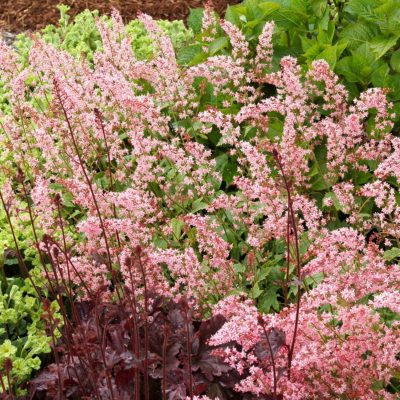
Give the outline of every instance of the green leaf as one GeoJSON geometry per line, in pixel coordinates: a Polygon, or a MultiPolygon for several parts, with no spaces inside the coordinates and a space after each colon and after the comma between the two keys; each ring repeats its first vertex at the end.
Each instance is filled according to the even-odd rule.
{"type": "Polygon", "coordinates": [[[229,45],[229,41],[227,37],[220,37],[211,42],[209,46],[209,50],[211,55],[213,55],[229,45]]]}
{"type": "Polygon", "coordinates": [[[314,42],[316,41],[312,39],[310,39],[304,36],[300,36],[301,43],[303,51],[306,52],[310,49],[310,48],[320,46],[314,42]]]}
{"type": "Polygon", "coordinates": [[[172,218],[171,221],[171,226],[174,237],[178,242],[182,234],[183,229],[185,224],[184,221],[181,220],[176,218],[172,218]]]}
{"type": "Polygon", "coordinates": [[[334,36],[335,30],[335,23],[332,19],[331,21],[329,21],[326,28],[321,24],[319,24],[318,29],[318,31],[317,40],[319,44],[331,45],[334,36]]]}
{"type": "Polygon", "coordinates": [[[262,18],[262,13],[258,5],[259,0],[245,0],[242,4],[246,7],[246,11],[247,21],[254,20],[262,18]]]}
{"type": "Polygon", "coordinates": [[[327,61],[329,65],[332,69],[334,68],[337,60],[337,47],[335,44],[334,46],[330,46],[328,47],[318,55],[317,59],[323,59],[327,61]]]}
{"type": "Polygon", "coordinates": [[[247,267],[244,265],[240,263],[237,263],[232,266],[234,271],[237,273],[244,273],[246,271],[247,267]]]}
{"type": "Polygon", "coordinates": [[[264,292],[260,289],[258,281],[253,286],[251,292],[251,297],[254,299],[256,299],[264,292]]]}
{"type": "Polygon", "coordinates": [[[382,63],[382,65],[373,72],[372,77],[372,84],[376,87],[388,87],[390,84],[390,74],[389,76],[390,71],[389,67],[386,63],[382,63]]]}
{"type": "MultiPolygon", "coordinates": [[[[334,207],[336,211],[342,211],[343,208],[334,192],[329,192],[327,193],[326,193],[323,199],[323,201],[327,200],[328,199],[332,200],[333,204],[334,207]]],[[[323,206],[323,209],[324,207],[326,209],[330,207],[323,206]]]]}
{"type": "Polygon", "coordinates": [[[263,292],[260,296],[258,301],[259,305],[259,308],[261,312],[268,313],[270,312],[271,308],[277,311],[279,310],[279,303],[277,299],[278,295],[277,294],[277,287],[273,286],[271,286],[264,290],[263,292]]]}
{"type": "Polygon", "coordinates": [[[188,26],[192,29],[195,34],[201,33],[203,14],[203,9],[201,8],[190,9],[190,13],[187,20],[188,26]]]}
{"type": "Polygon", "coordinates": [[[263,3],[259,3],[258,6],[263,12],[263,16],[264,18],[277,10],[281,7],[280,5],[274,2],[261,2],[263,3]]]}
{"type": "Polygon", "coordinates": [[[352,49],[356,49],[358,47],[362,44],[369,42],[372,38],[376,36],[378,30],[373,25],[362,22],[355,22],[357,23],[349,24],[344,27],[339,36],[344,39],[347,39],[349,43],[349,47],[352,49]]]}
{"type": "Polygon", "coordinates": [[[236,26],[240,26],[243,20],[243,17],[247,17],[246,16],[247,9],[242,3],[237,5],[228,7],[225,15],[225,19],[230,22],[236,25],[236,26]]]}
{"type": "Polygon", "coordinates": [[[371,51],[369,44],[363,44],[356,49],[351,55],[343,58],[337,62],[336,68],[336,72],[342,75],[350,82],[359,82],[366,86],[371,82],[371,76],[375,69],[379,67],[382,63],[377,62],[371,51]]]}
{"type": "Polygon", "coordinates": [[[344,10],[345,11],[356,16],[367,18],[373,16],[372,11],[378,4],[379,6],[379,0],[349,0],[344,10]]]}
{"type": "Polygon", "coordinates": [[[390,64],[393,70],[397,72],[400,72],[400,49],[396,51],[392,54],[390,61],[390,64]]]}
{"type": "Polygon", "coordinates": [[[396,73],[396,74],[390,76],[390,91],[389,96],[391,101],[396,101],[396,102],[394,106],[395,109],[397,106],[397,110],[394,110],[394,112],[398,113],[398,110],[399,104],[397,101],[400,100],[400,73],[396,73]]]}
{"type": "Polygon", "coordinates": [[[322,18],[321,17],[320,26],[321,26],[323,30],[327,30],[329,25],[330,12],[331,11],[327,8],[322,18]]]}
{"type": "Polygon", "coordinates": [[[384,259],[388,261],[391,261],[395,259],[400,257],[400,248],[392,248],[384,252],[384,259]]]}
{"type": "Polygon", "coordinates": [[[240,17],[241,13],[239,12],[240,8],[237,6],[233,6],[229,5],[227,8],[224,18],[227,21],[237,26],[240,26],[241,22],[240,21],[240,17]]]}
{"type": "Polygon", "coordinates": [[[166,249],[168,246],[168,244],[165,240],[165,239],[161,237],[156,235],[152,240],[154,245],[158,248],[162,249],[166,249]]]}
{"type": "Polygon", "coordinates": [[[195,200],[192,205],[192,212],[196,212],[204,209],[207,208],[208,204],[204,202],[203,203],[203,198],[199,198],[195,200]]]}
{"type": "Polygon", "coordinates": [[[223,169],[222,174],[222,176],[227,185],[229,185],[233,182],[233,178],[235,175],[237,171],[237,163],[235,160],[231,159],[230,159],[226,164],[223,169]]]}
{"type": "Polygon", "coordinates": [[[310,0],[310,2],[309,2],[315,15],[319,18],[321,18],[325,13],[326,8],[327,10],[327,4],[326,0],[310,0]]]}
{"type": "Polygon", "coordinates": [[[314,161],[315,165],[313,168],[318,168],[318,173],[310,180],[312,190],[316,191],[320,191],[328,189],[334,182],[328,182],[325,177],[328,171],[326,164],[327,162],[327,152],[326,147],[322,146],[317,146],[314,151],[315,159],[314,161]]]}
{"type": "Polygon", "coordinates": [[[396,45],[398,38],[398,36],[394,36],[386,37],[382,35],[381,35],[372,39],[370,43],[370,46],[374,54],[376,59],[380,58],[388,52],[392,47],[396,45]]]}
{"type": "Polygon", "coordinates": [[[215,158],[216,163],[216,167],[217,171],[222,172],[225,166],[228,162],[228,155],[225,153],[223,153],[215,158]]]}
{"type": "Polygon", "coordinates": [[[202,46],[199,44],[195,44],[197,45],[191,45],[187,47],[182,48],[178,53],[177,60],[180,65],[189,65],[193,63],[193,62],[198,56],[203,54],[202,50],[202,46]]]}

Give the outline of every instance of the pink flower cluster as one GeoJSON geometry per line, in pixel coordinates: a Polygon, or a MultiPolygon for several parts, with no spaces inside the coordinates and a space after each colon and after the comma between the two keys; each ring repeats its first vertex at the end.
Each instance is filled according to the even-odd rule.
{"type": "Polygon", "coordinates": [[[374,244],[367,245],[362,236],[352,229],[333,231],[315,244],[316,257],[303,268],[304,273],[315,277],[322,273],[323,279],[315,288],[303,295],[300,314],[299,332],[290,374],[288,380],[287,350],[292,338],[292,330],[295,314],[295,306],[284,309],[277,315],[261,316],[249,300],[244,302],[237,297],[228,297],[214,308],[214,313],[223,315],[227,321],[220,331],[213,336],[210,342],[214,346],[233,342],[239,344],[242,350],[238,351],[235,346],[216,351],[222,358],[244,376],[236,390],[269,396],[273,390],[273,379],[270,362],[265,363],[257,354],[257,345],[264,337],[262,323],[266,329],[281,329],[287,339],[275,356],[276,367],[280,372],[278,376],[278,392],[286,399],[328,399],[345,397],[351,399],[395,399],[398,395],[391,395],[383,389],[400,368],[400,323],[385,324],[380,315],[380,310],[386,309],[399,313],[399,294],[400,270],[397,265],[387,265],[374,244]],[[377,392],[373,387],[381,387],[377,392]]]}

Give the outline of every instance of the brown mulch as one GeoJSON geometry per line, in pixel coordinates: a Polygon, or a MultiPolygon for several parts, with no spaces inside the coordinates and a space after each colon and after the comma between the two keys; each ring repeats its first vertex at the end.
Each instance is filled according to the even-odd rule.
{"type": "MultiPolygon", "coordinates": [[[[138,11],[144,12],[158,19],[185,19],[189,13],[189,8],[203,7],[207,0],[0,0],[0,31],[16,32],[27,31],[34,31],[42,28],[49,24],[57,24],[59,17],[59,11],[55,6],[61,2],[71,7],[70,14],[73,16],[85,9],[97,9],[102,13],[109,13],[112,8],[118,9],[123,17],[126,21],[134,19],[138,11]]],[[[228,4],[236,4],[240,0],[213,0],[214,7],[219,13],[223,13],[228,4]]]]}

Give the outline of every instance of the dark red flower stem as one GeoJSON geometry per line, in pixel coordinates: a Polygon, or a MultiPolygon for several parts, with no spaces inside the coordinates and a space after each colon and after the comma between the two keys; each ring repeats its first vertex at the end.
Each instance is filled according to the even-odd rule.
{"type": "Polygon", "coordinates": [[[291,184],[287,178],[283,167],[279,153],[274,148],[273,154],[281,172],[285,187],[287,192],[288,198],[288,219],[292,228],[293,232],[295,248],[296,260],[297,284],[297,292],[296,309],[295,322],[292,341],[289,348],[288,357],[288,378],[290,381],[291,373],[291,368],[295,345],[297,336],[299,319],[301,300],[301,264],[299,246],[299,241],[296,221],[294,212],[293,207],[293,202],[291,194],[291,184]]]}
{"type": "Polygon", "coordinates": [[[191,400],[193,400],[193,384],[192,365],[192,356],[191,352],[192,352],[191,346],[192,342],[191,341],[190,328],[189,324],[191,323],[191,319],[187,302],[186,303],[185,317],[186,337],[187,353],[188,359],[188,363],[189,385],[189,395],[191,400]]]}
{"type": "Polygon", "coordinates": [[[144,291],[144,304],[145,308],[144,317],[144,340],[145,338],[144,349],[145,354],[144,361],[144,382],[145,400],[150,400],[149,391],[149,385],[148,362],[149,340],[148,311],[148,302],[149,298],[148,293],[146,272],[143,263],[141,253],[141,249],[138,245],[136,252],[138,259],[140,269],[143,277],[144,291]]]}
{"type": "Polygon", "coordinates": [[[168,338],[169,334],[167,324],[164,328],[164,336],[162,354],[162,400],[167,400],[166,386],[167,386],[166,378],[167,366],[166,368],[167,360],[167,352],[168,338]]]}
{"type": "Polygon", "coordinates": [[[267,331],[266,330],[264,322],[262,318],[260,318],[259,321],[261,324],[265,337],[266,338],[270,354],[273,373],[273,400],[277,400],[277,380],[276,367],[275,360],[272,348],[267,331]]]}

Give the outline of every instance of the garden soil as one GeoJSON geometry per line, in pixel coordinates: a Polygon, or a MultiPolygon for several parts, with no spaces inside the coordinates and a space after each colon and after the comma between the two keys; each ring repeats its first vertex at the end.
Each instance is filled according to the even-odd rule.
{"type": "MultiPolygon", "coordinates": [[[[44,27],[49,24],[57,24],[59,17],[59,11],[55,6],[61,2],[70,6],[71,8],[70,14],[73,16],[86,9],[92,10],[97,9],[102,13],[109,13],[113,7],[119,10],[125,21],[135,18],[138,11],[144,12],[158,19],[185,19],[189,13],[190,8],[202,7],[207,0],[0,0],[0,31],[16,33],[24,31],[35,31],[44,27]]],[[[213,0],[214,7],[219,13],[223,13],[228,4],[236,4],[240,0],[213,0]]]]}

